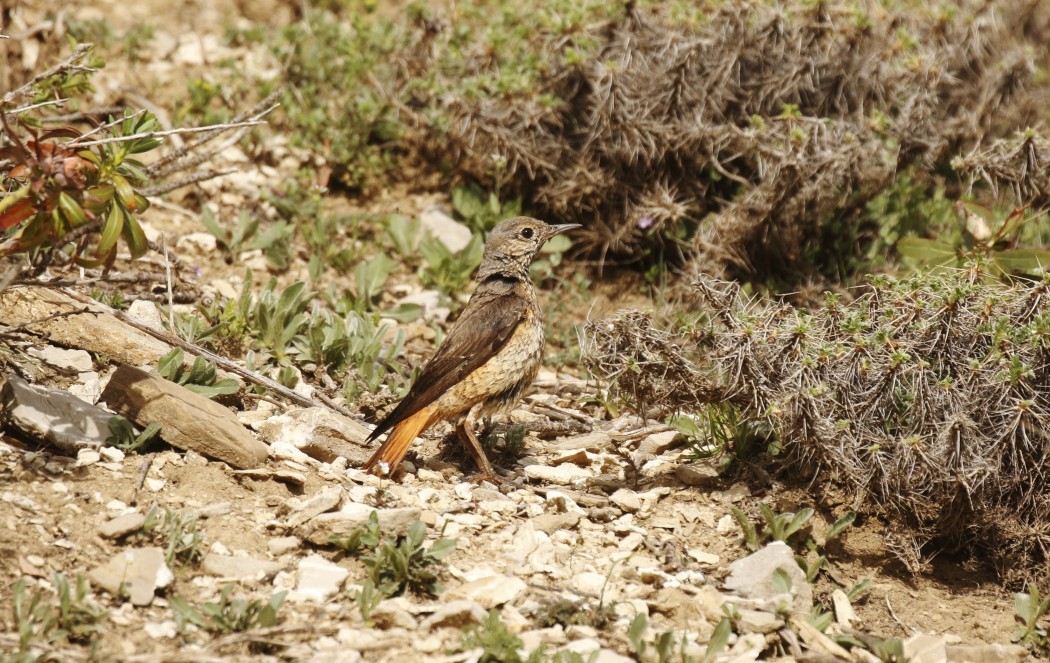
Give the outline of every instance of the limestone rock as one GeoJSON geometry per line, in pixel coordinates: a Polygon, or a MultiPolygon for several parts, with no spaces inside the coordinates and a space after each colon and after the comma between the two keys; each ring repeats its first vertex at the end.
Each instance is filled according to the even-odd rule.
{"type": "Polygon", "coordinates": [[[792,550],[784,542],[775,541],[754,553],[729,565],[730,574],[725,581],[725,587],[744,597],[769,601],[781,600],[782,594],[776,587],[774,581],[774,572],[780,568],[786,573],[791,582],[791,602],[795,611],[807,615],[813,604],[812,588],[806,580],[804,573],[795,560],[792,550]]]}
{"type": "Polygon", "coordinates": [[[563,513],[549,513],[540,515],[531,519],[534,529],[550,534],[556,531],[573,529],[578,524],[581,518],[581,514],[577,512],[567,512],[563,513]]]}
{"type": "Polygon", "coordinates": [[[100,304],[78,300],[57,289],[32,287],[16,287],[0,291],[0,323],[11,326],[27,324],[30,331],[47,336],[54,344],[86,350],[93,353],[105,355],[116,361],[137,365],[154,364],[172,349],[167,344],[152,337],[115,317],[109,308],[100,304]],[[54,316],[57,313],[70,314],[87,309],[84,314],[54,316]]]}
{"type": "Polygon", "coordinates": [[[476,602],[484,608],[489,609],[512,602],[521,596],[527,589],[526,583],[517,577],[492,575],[478,579],[450,590],[443,596],[443,600],[454,600],[463,599],[476,602]]]}
{"type": "Polygon", "coordinates": [[[391,509],[373,509],[363,505],[349,504],[341,511],[321,514],[297,528],[296,533],[304,539],[318,545],[328,545],[330,536],[343,537],[349,536],[355,529],[366,527],[371,511],[376,510],[381,530],[385,533],[394,536],[404,534],[415,521],[420,520],[421,509],[408,507],[391,509]]]}
{"type": "Polygon", "coordinates": [[[138,530],[145,524],[146,518],[144,514],[135,512],[123,515],[108,521],[98,528],[99,535],[104,538],[113,539],[117,539],[138,530]]]}
{"type": "Polygon", "coordinates": [[[202,563],[202,568],[205,573],[214,576],[239,580],[244,579],[262,577],[278,571],[284,566],[277,562],[257,559],[245,556],[236,556],[208,553],[202,563]]]}
{"type": "Polygon", "coordinates": [[[253,437],[227,408],[158,375],[129,365],[122,365],[114,373],[101,398],[117,412],[143,426],[153,423],[161,424],[160,436],[175,447],[185,450],[191,449],[204,455],[224,461],[236,468],[245,469],[255,468],[264,463],[267,457],[267,446],[253,437]]]}
{"type": "Polygon", "coordinates": [[[348,570],[316,554],[312,554],[298,561],[298,581],[294,590],[290,592],[288,596],[289,600],[298,602],[309,601],[324,602],[341,589],[343,583],[349,574],[348,570]]]}
{"type": "Polygon", "coordinates": [[[463,250],[471,241],[472,233],[468,227],[458,222],[438,208],[432,207],[423,211],[419,218],[422,229],[444,244],[449,251],[457,253],[463,250]]]}
{"type": "Polygon", "coordinates": [[[46,345],[45,346],[29,348],[27,352],[30,356],[36,357],[45,363],[53,367],[75,371],[79,373],[93,371],[93,362],[89,353],[80,349],[69,349],[46,345]]]}
{"type": "Polygon", "coordinates": [[[7,379],[0,394],[5,418],[15,427],[27,435],[53,445],[65,453],[74,456],[82,449],[99,449],[111,434],[108,423],[114,415],[84,401],[64,391],[34,386],[12,373],[7,379]]]}
{"type": "Polygon", "coordinates": [[[684,484],[689,486],[704,487],[712,487],[716,485],[720,479],[718,470],[714,463],[705,461],[688,464],[679,464],[675,466],[675,477],[684,484]]]}
{"type": "Polygon", "coordinates": [[[948,663],[1019,663],[1028,659],[1028,650],[1021,645],[1009,644],[992,644],[988,645],[949,645],[946,649],[946,656],[948,663]]]}
{"type": "Polygon", "coordinates": [[[474,601],[464,600],[457,600],[442,604],[438,610],[424,620],[420,625],[421,630],[426,631],[440,627],[462,628],[480,622],[486,617],[487,613],[483,607],[474,601]]]}
{"type": "Polygon", "coordinates": [[[289,498],[284,506],[291,513],[285,520],[285,525],[289,528],[297,527],[319,515],[337,507],[342,499],[342,490],[339,486],[329,485],[305,499],[289,498]]]}
{"type": "Polygon", "coordinates": [[[625,488],[622,488],[615,491],[610,497],[610,501],[614,504],[618,506],[624,511],[630,513],[634,513],[640,510],[642,506],[641,500],[636,492],[625,488]]]}
{"type": "Polygon", "coordinates": [[[313,458],[322,462],[330,463],[343,456],[350,465],[356,466],[365,462],[373,452],[372,445],[365,442],[370,431],[365,425],[320,407],[292,410],[270,418],[253,426],[265,442],[273,444],[279,441],[289,443],[313,458]]]}
{"type": "Polygon", "coordinates": [[[165,563],[164,551],[157,547],[127,549],[114,556],[109,562],[90,571],[87,576],[92,583],[104,589],[114,596],[119,597],[125,592],[134,606],[146,606],[152,602],[155,590],[170,585],[174,579],[174,575],[165,563]]]}
{"type": "Polygon", "coordinates": [[[524,468],[525,475],[531,480],[538,480],[560,485],[570,485],[576,482],[585,480],[591,477],[592,473],[584,469],[571,464],[565,464],[557,466],[529,465],[524,468]]]}

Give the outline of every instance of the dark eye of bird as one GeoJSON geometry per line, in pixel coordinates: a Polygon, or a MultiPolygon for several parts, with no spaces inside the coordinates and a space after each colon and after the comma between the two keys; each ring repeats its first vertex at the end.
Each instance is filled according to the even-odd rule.
{"type": "Polygon", "coordinates": [[[521,230],[521,236],[527,239],[532,239],[534,232],[532,228],[527,227],[521,230]]]}

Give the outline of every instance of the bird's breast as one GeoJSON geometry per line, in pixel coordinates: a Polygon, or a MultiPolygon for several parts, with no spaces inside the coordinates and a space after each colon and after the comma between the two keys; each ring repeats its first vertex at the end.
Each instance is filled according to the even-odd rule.
{"type": "Polygon", "coordinates": [[[535,377],[542,362],[544,345],[543,313],[534,305],[530,305],[506,344],[490,359],[438,399],[437,405],[446,417],[460,416],[478,405],[476,416],[489,416],[510,408],[517,402],[525,388],[529,386],[535,377]]]}

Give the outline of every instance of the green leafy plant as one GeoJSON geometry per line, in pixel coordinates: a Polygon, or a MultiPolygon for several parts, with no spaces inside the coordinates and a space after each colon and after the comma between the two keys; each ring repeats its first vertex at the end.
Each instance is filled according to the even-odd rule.
{"type": "Polygon", "coordinates": [[[202,545],[206,537],[201,529],[196,511],[178,511],[167,507],[162,511],[154,506],[147,512],[145,521],[138,533],[139,537],[159,543],[165,548],[165,561],[170,568],[195,564],[203,555],[202,545]]]}
{"type": "Polygon", "coordinates": [[[215,364],[199,356],[195,360],[191,368],[184,368],[184,351],[180,348],[175,348],[159,360],[158,371],[162,377],[183,386],[192,391],[208,398],[214,398],[221,395],[228,395],[237,393],[239,386],[236,380],[229,378],[221,380],[217,380],[215,364]]]}
{"type": "MultiPolygon", "coordinates": [[[[628,629],[628,640],[637,660],[643,663],[669,663],[677,658],[682,663],[699,663],[697,658],[685,654],[686,638],[680,638],[671,630],[665,630],[656,635],[651,644],[647,641],[646,636],[649,626],[648,619],[644,613],[639,613],[634,619],[628,629]]],[[[731,620],[727,618],[721,620],[714,630],[701,660],[705,663],[711,663],[725,648],[732,630],[731,620]]]]}
{"type": "Polygon", "coordinates": [[[277,294],[276,289],[276,280],[271,280],[269,284],[258,293],[251,311],[251,322],[254,333],[254,342],[270,354],[277,365],[288,365],[293,341],[310,319],[308,312],[308,304],[315,294],[306,292],[307,283],[300,281],[295,282],[277,294]]]}
{"type": "Polygon", "coordinates": [[[238,633],[275,626],[279,623],[279,612],[287,592],[277,592],[267,600],[253,599],[229,598],[235,585],[229,583],[221,591],[218,601],[205,603],[198,607],[177,596],[171,597],[170,601],[177,625],[181,631],[188,622],[213,633],[238,633]]]}
{"type": "Polygon", "coordinates": [[[426,525],[418,521],[410,526],[405,536],[396,541],[390,538],[384,538],[370,555],[362,556],[362,560],[369,571],[369,576],[382,594],[391,596],[408,591],[431,595],[437,595],[444,589],[437,579],[437,567],[440,561],[455,551],[456,543],[454,539],[439,539],[426,548],[423,544],[426,534],[426,525]]]}
{"type": "Polygon", "coordinates": [[[483,242],[480,234],[474,234],[467,246],[458,252],[451,251],[443,242],[428,235],[420,241],[420,250],[424,257],[424,265],[421,277],[425,285],[432,287],[449,296],[461,293],[468,284],[474,271],[480,263],[483,255],[483,242]]]}
{"type": "Polygon", "coordinates": [[[339,548],[348,555],[355,556],[364,551],[373,551],[383,539],[377,511],[371,511],[366,526],[355,528],[347,537],[330,536],[328,540],[329,544],[339,548]]]}
{"type": "Polygon", "coordinates": [[[759,453],[777,455],[780,451],[780,446],[766,421],[742,414],[732,403],[718,403],[704,406],[699,417],[684,414],[672,415],[667,421],[685,437],[693,458],[721,457],[727,465],[735,460],[747,460],[759,453]]]}
{"type": "Polygon", "coordinates": [[[602,602],[595,603],[587,600],[576,601],[560,598],[541,605],[534,615],[533,622],[537,628],[549,627],[559,624],[565,627],[572,625],[584,625],[602,629],[609,625],[615,618],[615,612],[612,605],[602,602]]]}
{"type": "Polygon", "coordinates": [[[136,216],[149,208],[149,201],[136,189],[149,181],[144,165],[132,156],[151,152],[160,145],[160,140],[147,135],[161,128],[155,117],[148,113],[129,113],[122,118],[109,123],[117,142],[88,141],[85,135],[70,127],[40,132],[21,116],[15,119],[17,130],[8,121],[8,116],[0,111],[0,119],[12,144],[0,149],[0,160],[14,164],[3,176],[0,184],[7,193],[0,201],[0,230],[9,231],[0,246],[0,255],[31,252],[38,268],[46,267],[56,250],[68,250],[68,255],[76,264],[87,267],[110,266],[115,261],[118,239],[123,238],[133,258],[141,257],[149,246],[136,216]]]}
{"type": "Polygon", "coordinates": [[[523,643],[519,638],[509,631],[496,610],[491,610],[486,617],[479,624],[466,628],[462,635],[462,648],[469,650],[481,648],[482,652],[478,663],[523,663],[524,660],[520,653],[523,643]]]}
{"type": "Polygon", "coordinates": [[[1050,595],[1041,596],[1038,587],[1033,584],[1027,593],[1021,592],[1015,594],[1014,605],[1014,616],[1017,626],[1012,636],[1012,641],[1026,645],[1036,653],[1044,655],[1050,650],[1050,637],[1045,627],[1040,623],[1050,611],[1050,595]]]}
{"type": "Polygon", "coordinates": [[[1038,273],[1046,271],[1050,264],[1050,250],[1038,248],[1027,248],[1019,246],[1027,225],[1031,226],[1034,218],[1023,208],[1015,209],[1003,216],[997,211],[970,201],[962,200],[955,203],[960,229],[955,240],[936,240],[913,236],[904,237],[897,242],[897,251],[914,264],[938,266],[949,265],[960,266],[976,258],[983,259],[994,275],[1008,275],[1014,273],[1038,273]]]}
{"type": "Polygon", "coordinates": [[[85,579],[78,575],[74,586],[63,574],[55,573],[51,579],[55,592],[53,596],[42,590],[29,591],[24,579],[17,580],[12,587],[12,617],[19,639],[18,654],[23,655],[22,661],[35,660],[33,653],[33,644],[48,644],[60,641],[80,641],[88,639],[102,631],[101,622],[108,612],[90,599],[90,587],[85,579]]]}
{"type": "Polygon", "coordinates": [[[744,512],[736,507],[731,507],[731,512],[743,531],[745,539],[745,543],[749,550],[755,551],[767,540],[779,541],[789,543],[791,538],[800,532],[815,512],[810,508],[804,508],[797,513],[789,512],[777,514],[765,503],[759,503],[759,508],[765,522],[761,530],[751,523],[744,512]]]}
{"type": "Polygon", "coordinates": [[[355,279],[355,287],[354,294],[355,308],[360,312],[373,309],[377,299],[383,294],[385,283],[398,264],[393,260],[383,253],[379,253],[366,261],[359,262],[354,271],[355,279]]]}
{"type": "Polygon", "coordinates": [[[489,231],[502,219],[521,215],[522,211],[521,199],[517,198],[509,201],[501,202],[496,192],[486,192],[479,186],[475,184],[468,185],[453,187],[451,194],[451,200],[453,208],[458,216],[476,233],[484,233],[489,231]]]}
{"type": "Polygon", "coordinates": [[[362,584],[361,588],[354,593],[354,600],[365,623],[371,625],[371,615],[381,602],[384,597],[371,578],[367,578],[362,584]]]}
{"type": "Polygon", "coordinates": [[[424,546],[426,535],[426,525],[419,521],[414,522],[403,537],[392,537],[381,534],[377,513],[373,510],[365,527],[357,528],[346,537],[331,537],[329,543],[341,549],[348,554],[360,557],[368,570],[368,580],[382,596],[393,596],[407,591],[435,595],[442,591],[442,587],[437,581],[437,565],[457,548],[454,539],[438,539],[429,546],[424,546]]]}
{"type": "Polygon", "coordinates": [[[141,453],[151,445],[157,439],[162,427],[159,423],[153,422],[147,425],[141,432],[137,432],[134,425],[130,421],[119,415],[115,415],[109,420],[108,424],[111,434],[105,441],[107,445],[116,447],[126,452],[132,452],[141,453]]]}
{"type": "Polygon", "coordinates": [[[285,246],[294,232],[294,226],[284,221],[279,221],[270,225],[260,232],[260,221],[248,211],[241,211],[233,228],[225,228],[217,222],[211,206],[205,206],[201,215],[201,221],[207,231],[216,238],[217,246],[222,251],[226,264],[232,264],[243,251],[262,250],[275,266],[279,268],[287,265],[286,250],[282,253],[277,252],[275,248],[285,246]]]}
{"type": "Polygon", "coordinates": [[[410,217],[398,214],[392,214],[386,217],[384,241],[397,255],[410,264],[414,264],[417,262],[422,235],[419,217],[410,217]]]}

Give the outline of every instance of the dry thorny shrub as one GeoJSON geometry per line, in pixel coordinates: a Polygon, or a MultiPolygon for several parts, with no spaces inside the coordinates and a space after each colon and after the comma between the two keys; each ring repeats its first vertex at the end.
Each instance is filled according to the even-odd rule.
{"type": "MultiPolygon", "coordinates": [[[[432,99],[408,86],[406,108],[422,108],[417,139],[423,150],[449,163],[454,172],[524,196],[538,212],[552,218],[584,222],[587,248],[628,259],[639,258],[659,244],[686,246],[695,264],[708,273],[737,276],[813,275],[813,257],[832,244],[827,236],[856,221],[865,203],[911,165],[930,175],[946,171],[953,156],[1030,124],[1040,105],[1035,73],[1050,35],[1050,11],[1037,0],[942,2],[931,6],[890,2],[816,3],[799,1],[784,3],[708,3],[697,21],[676,20],[664,6],[627,2],[617,19],[578,28],[598,44],[580,61],[563,52],[584,37],[550,39],[538,85],[522,93],[464,94],[450,84],[432,99]]],[[[432,67],[457,33],[434,21],[421,23],[419,45],[404,54],[405,81],[432,67]]],[[[479,51],[472,66],[499,68],[498,60],[479,51]]]]}
{"type": "Polygon", "coordinates": [[[922,569],[926,556],[941,550],[981,550],[1008,582],[1050,573],[1050,491],[1044,479],[1050,457],[1050,278],[1008,284],[986,280],[976,265],[969,270],[942,270],[900,279],[873,277],[863,294],[846,306],[831,294],[823,307],[811,313],[771,300],[745,300],[734,285],[704,277],[695,284],[700,301],[698,322],[676,332],[657,330],[647,316],[636,312],[589,324],[585,351],[595,374],[615,382],[625,394],[659,411],[692,410],[727,400],[749,419],[767,422],[784,448],[786,461],[802,478],[839,482],[853,501],[852,508],[907,527],[888,527],[889,546],[911,570],[922,569]]]}

